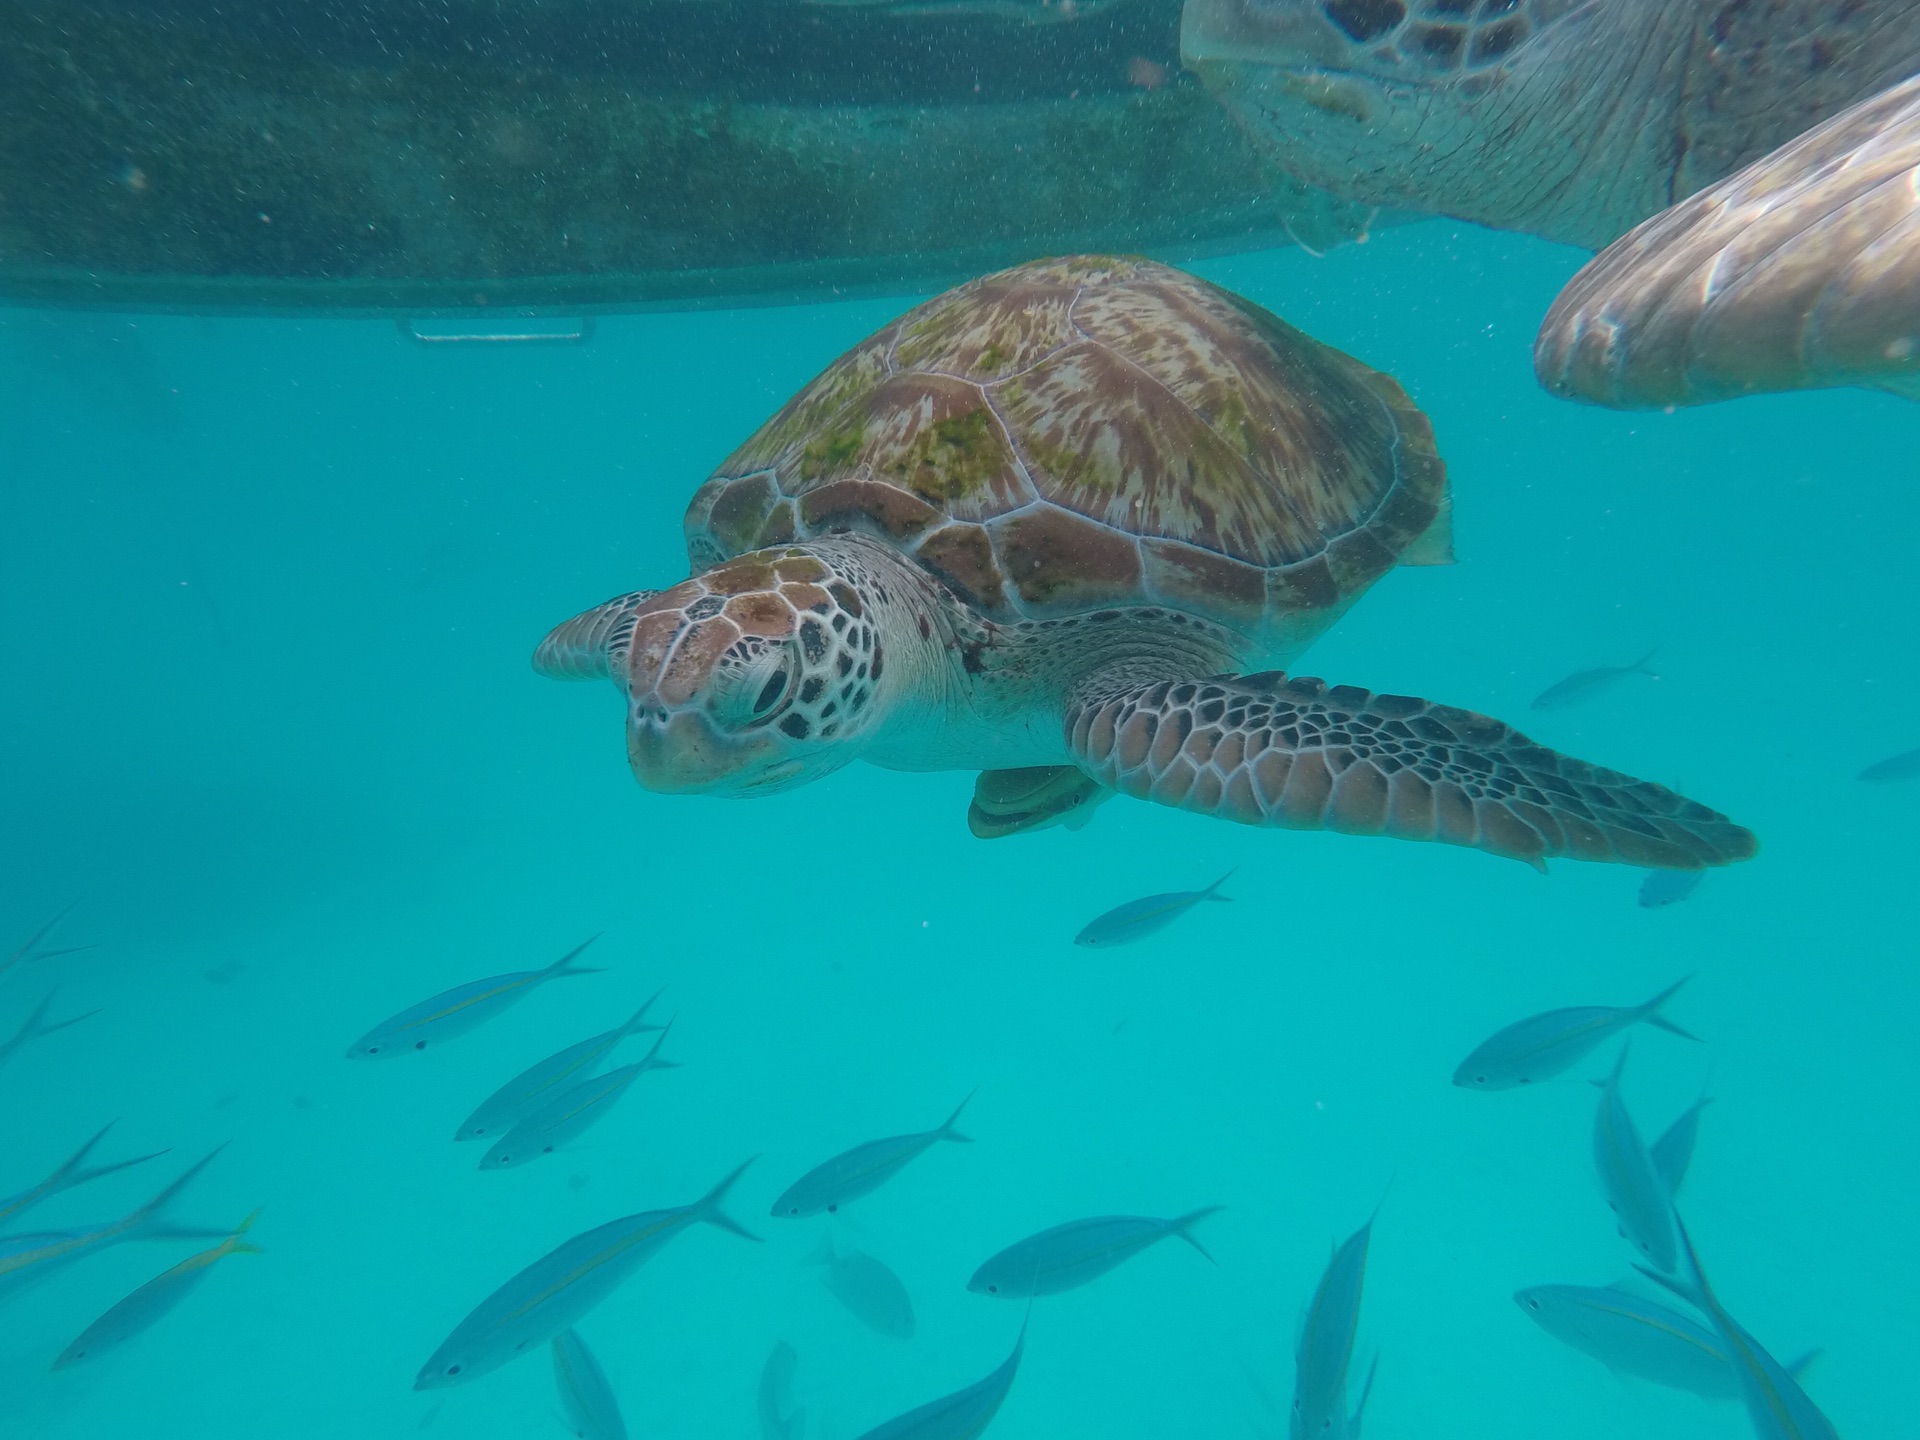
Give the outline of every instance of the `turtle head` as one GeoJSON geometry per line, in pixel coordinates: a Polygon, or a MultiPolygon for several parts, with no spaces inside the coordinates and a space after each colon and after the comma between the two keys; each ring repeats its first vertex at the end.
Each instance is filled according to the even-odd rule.
{"type": "Polygon", "coordinates": [[[1502,208],[1529,203],[1529,190],[1554,175],[1555,138],[1565,100],[1557,84],[1535,85],[1534,76],[1579,70],[1567,60],[1563,38],[1586,40],[1597,11],[1638,9],[1615,0],[1188,0],[1182,20],[1182,58],[1291,174],[1353,200],[1508,224],[1502,208]]]}
{"type": "Polygon", "coordinates": [[[820,777],[856,757],[878,718],[877,692],[884,662],[877,629],[859,589],[805,547],[789,546],[737,556],[667,590],[614,600],[555,629],[536,656],[536,669],[564,678],[590,673],[610,675],[626,691],[628,755],[635,777],[650,791],[747,797],[775,793],[820,777]]]}

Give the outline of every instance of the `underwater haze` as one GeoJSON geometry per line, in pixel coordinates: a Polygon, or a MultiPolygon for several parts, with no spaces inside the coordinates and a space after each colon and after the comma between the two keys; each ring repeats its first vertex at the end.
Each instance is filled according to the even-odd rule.
{"type": "MultiPolygon", "coordinates": [[[[1742,1408],[1615,1375],[1534,1325],[1512,1297],[1526,1286],[1639,1282],[1593,1169],[1592,1126],[1617,1040],[1549,1082],[1489,1094],[1452,1084],[1453,1067],[1500,1026],[1565,1005],[1631,1006],[1692,975],[1662,1012],[1699,1042],[1637,1025],[1621,1090],[1646,1138],[1710,1093],[1682,1202],[1689,1230],[1725,1307],[1780,1360],[1818,1349],[1804,1386],[1847,1437],[1912,1435],[1911,1359],[1919,1345],[1913,880],[1920,782],[1861,783],[1862,767],[1920,745],[1913,406],[1861,390],[1784,394],[1669,415],[1608,413],[1547,397],[1529,368],[1537,319],[1584,256],[1530,238],[1426,221],[1317,257],[1298,249],[1226,256],[1189,267],[1398,379],[1431,417],[1454,484],[1457,565],[1393,570],[1293,670],[1500,715],[1548,746],[1673,785],[1756,830],[1762,852],[1664,907],[1639,904],[1639,871],[1556,861],[1548,874],[1461,848],[1244,828],[1120,798],[1081,828],[979,842],[964,822],[973,776],[852,768],[754,802],[646,793],[628,775],[617,694],[538,678],[528,659],[550,626],[612,595],[686,575],[681,513],[708,472],[809,378],[912,300],[603,318],[586,344],[485,348],[412,344],[390,323],[0,311],[0,957],[73,902],[42,948],[0,976],[0,1036],[55,990],[47,1020],[100,1013],[22,1045],[0,1065],[0,1196],[33,1186],[109,1120],[94,1163],[170,1153],[48,1199],[21,1229],[56,1230],[120,1217],[221,1144],[168,1214],[214,1237],[119,1245],[0,1301],[0,1433],[30,1437],[535,1437],[568,1433],[547,1346],[457,1387],[416,1392],[415,1373],[488,1294],[570,1237],[623,1216],[688,1204],[753,1156],[724,1208],[762,1240],[692,1224],[578,1323],[635,1437],[759,1437],[762,1366],[787,1341],[807,1440],[845,1440],[990,1375],[1012,1352],[1028,1305],[967,1288],[980,1263],[1033,1233],[1086,1216],[1205,1217],[1186,1243],[1154,1243],[1088,1285],[1037,1299],[994,1439],[1285,1436],[1298,1327],[1336,1244],[1375,1216],[1349,1394],[1377,1353],[1368,1440],[1672,1440],[1753,1434],[1742,1408]],[[536,1162],[494,1171],[452,1133],[495,1087],[561,1047],[618,1026],[660,988],[661,1058],[593,1128],[536,1162]],[[541,985],[470,1033],[387,1061],[342,1058],[382,1018],[467,981],[546,967],[592,935],[587,975],[541,985]],[[260,1209],[249,1242],[152,1327],[86,1363],[49,1367],[102,1311],[260,1209]],[[832,1215],[772,1217],[773,1199],[811,1168],[862,1142],[937,1129],[971,1092],[957,1129],[832,1215]],[[863,1320],[819,1261],[822,1235],[891,1269],[912,1302],[910,1339],[863,1320]],[[1202,889],[1230,869],[1229,904],[1199,904],[1133,945],[1075,946],[1088,921],[1141,896],[1202,889]],[[1531,701],[1568,675],[1652,652],[1650,667],[1553,709],[1531,701]]],[[[656,1036],[636,1035],[607,1064],[639,1063],[656,1036]]]]}

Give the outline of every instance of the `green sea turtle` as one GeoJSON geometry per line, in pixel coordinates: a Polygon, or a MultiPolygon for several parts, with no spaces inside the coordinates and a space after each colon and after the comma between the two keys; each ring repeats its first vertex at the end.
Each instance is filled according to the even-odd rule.
{"type": "Polygon", "coordinates": [[[1602,252],[1570,281],[1547,314],[1535,347],[1535,368],[1544,387],[1557,394],[1620,407],[1688,405],[1770,390],[1864,384],[1920,399],[1920,81],[1919,76],[1858,104],[1788,145],[1646,222],[1602,252]]]}
{"type": "Polygon", "coordinates": [[[1920,270],[1888,259],[1914,247],[1912,230],[1875,236],[1872,224],[1912,220],[1916,120],[1906,80],[1920,71],[1920,5],[1910,0],[1186,0],[1182,32],[1183,59],[1292,175],[1355,201],[1443,214],[1599,250],[1638,224],[1628,255],[1611,255],[1569,286],[1541,338],[1542,379],[1556,392],[1612,404],[1685,404],[1772,389],[1834,384],[1902,385],[1920,306],[1920,270]],[[1885,186],[1872,198],[1858,188],[1862,166],[1885,186]],[[1579,355],[1564,353],[1570,324],[1583,334],[1579,355]],[[1851,219],[1825,216],[1837,204],[1849,205],[1851,219]],[[1752,236],[1734,233],[1765,215],[1752,236]]]}
{"type": "Polygon", "coordinates": [[[1364,203],[1448,215],[1598,249],[1644,219],[1775,149],[1843,109],[1920,71],[1920,7],[1909,0],[1187,0],[1182,21],[1182,58],[1294,175],[1364,203]]]}
{"type": "Polygon", "coordinates": [[[1537,863],[1556,855],[1686,870],[1746,858],[1755,848],[1750,832],[1665,788],[1562,756],[1471,712],[1252,668],[1287,664],[1393,564],[1447,559],[1447,480],[1427,419],[1395,382],[1204,281],[1144,260],[1075,257],[1029,264],[972,282],[918,307],[833,363],[722,464],[695,496],[684,521],[693,577],[667,589],[622,595],[557,627],[537,649],[535,668],[557,678],[611,677],[626,697],[628,757],[639,782],[652,790],[753,797],[800,785],[858,758],[903,770],[983,769],[973,828],[991,836],[1080,815],[1105,790],[1246,823],[1447,841],[1537,863]]]}

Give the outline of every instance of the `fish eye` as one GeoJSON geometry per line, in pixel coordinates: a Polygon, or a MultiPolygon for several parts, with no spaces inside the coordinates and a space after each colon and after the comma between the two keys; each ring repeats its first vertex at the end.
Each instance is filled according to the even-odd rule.
{"type": "Polygon", "coordinates": [[[553,1153],[554,1147],[551,1145],[544,1147],[542,1153],[549,1154],[553,1153]]]}
{"type": "Polygon", "coordinates": [[[1530,1309],[1537,1310],[1540,1308],[1540,1302],[1536,1299],[1529,1299],[1528,1304],[1530,1309]]]}
{"type": "Polygon", "coordinates": [[[828,1213],[837,1213],[837,1203],[827,1205],[827,1209],[828,1213]]]}
{"type": "Polygon", "coordinates": [[[988,1293],[993,1294],[998,1293],[998,1286],[994,1284],[990,1284],[987,1288],[988,1293]]]}
{"type": "Polygon", "coordinates": [[[417,1051],[425,1049],[427,1044],[426,1040],[416,1041],[413,1048],[417,1051]]]}
{"type": "Polygon", "coordinates": [[[461,1372],[462,1366],[457,1363],[447,1368],[446,1373],[449,1377],[457,1375],[461,1372]]]}

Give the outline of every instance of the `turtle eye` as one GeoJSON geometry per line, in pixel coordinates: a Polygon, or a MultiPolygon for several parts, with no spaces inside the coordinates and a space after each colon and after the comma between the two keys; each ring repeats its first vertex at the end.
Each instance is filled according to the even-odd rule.
{"type": "Polygon", "coordinates": [[[717,718],[732,728],[758,727],[771,721],[783,709],[794,690],[798,666],[787,645],[767,646],[722,666],[715,677],[712,707],[717,718]]]}

